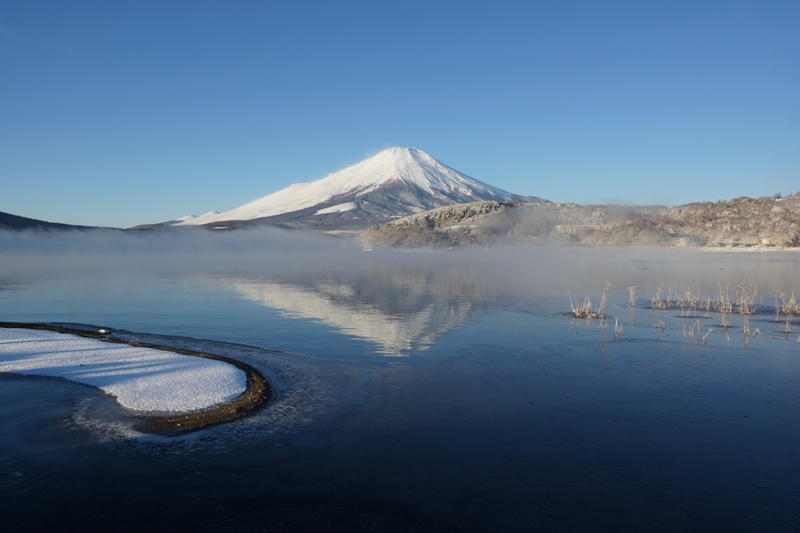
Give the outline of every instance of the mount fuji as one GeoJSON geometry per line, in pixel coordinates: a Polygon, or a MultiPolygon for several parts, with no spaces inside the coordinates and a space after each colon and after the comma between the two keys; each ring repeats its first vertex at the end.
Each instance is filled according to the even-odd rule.
{"type": "Polygon", "coordinates": [[[316,181],[296,184],[227,212],[213,212],[200,216],[186,216],[168,223],[174,226],[203,226],[222,228],[264,223],[296,227],[312,227],[322,229],[360,229],[396,218],[443,206],[488,200],[511,202],[543,201],[539,198],[516,195],[476,180],[445,165],[419,149],[392,147],[384,150],[365,160],[336,172],[316,181]]]}

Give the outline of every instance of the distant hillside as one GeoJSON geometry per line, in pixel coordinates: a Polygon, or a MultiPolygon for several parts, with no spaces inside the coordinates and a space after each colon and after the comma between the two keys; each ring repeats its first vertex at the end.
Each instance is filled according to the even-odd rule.
{"type": "Polygon", "coordinates": [[[43,221],[15,215],[7,213],[0,212],[0,230],[6,230],[19,231],[23,230],[46,231],[84,230],[97,229],[97,228],[86,226],[80,226],[43,221]]]}
{"type": "Polygon", "coordinates": [[[729,201],[694,203],[670,208],[658,206],[581,206],[573,204],[493,202],[479,202],[431,210],[370,228],[361,235],[362,245],[369,247],[461,247],[470,245],[548,243],[604,246],[687,246],[791,248],[800,247],[800,193],[788,197],[740,198],[729,201]]]}

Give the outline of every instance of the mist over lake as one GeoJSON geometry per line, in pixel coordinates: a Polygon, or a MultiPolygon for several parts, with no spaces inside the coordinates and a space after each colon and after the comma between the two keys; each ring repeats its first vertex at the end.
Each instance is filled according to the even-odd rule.
{"type": "Polygon", "coordinates": [[[152,526],[207,530],[309,530],[334,524],[354,530],[484,531],[489,530],[797,530],[800,498],[800,318],[775,308],[800,292],[800,255],[793,252],[710,252],[677,249],[493,248],[453,251],[364,251],[345,239],[261,230],[223,234],[197,232],[138,235],[116,232],[56,236],[0,235],[0,321],[88,324],[133,336],[150,334],[164,341],[235,352],[273,372],[278,398],[255,416],[179,437],[131,437],[113,430],[128,415],[92,388],[56,380],[0,374],[0,419],[6,435],[0,445],[0,491],[3,515],[42,527],[87,527],[101,522],[122,530],[152,526]],[[722,296],[752,298],[748,316],[730,312],[724,328],[720,311],[700,305],[722,296]],[[570,305],[589,297],[595,310],[601,303],[606,284],[604,320],[573,318],[570,305]],[[654,310],[654,297],[673,302],[654,310]],[[688,292],[696,305],[678,306],[688,292]]]}

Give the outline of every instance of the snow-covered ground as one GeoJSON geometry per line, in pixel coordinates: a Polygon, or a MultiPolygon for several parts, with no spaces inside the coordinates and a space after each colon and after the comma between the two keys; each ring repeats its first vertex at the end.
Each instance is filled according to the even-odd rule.
{"type": "Polygon", "coordinates": [[[153,414],[194,411],[211,407],[235,399],[246,390],[246,376],[243,371],[228,363],[161,350],[137,347],[48,331],[10,328],[0,328],[0,372],[57,377],[97,387],[116,398],[119,404],[129,409],[153,414]]]}

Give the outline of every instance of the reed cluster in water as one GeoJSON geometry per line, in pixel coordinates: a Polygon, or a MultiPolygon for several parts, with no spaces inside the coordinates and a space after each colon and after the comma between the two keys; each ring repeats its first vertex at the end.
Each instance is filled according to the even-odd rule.
{"type": "MultiPolygon", "coordinates": [[[[732,291],[729,284],[723,285],[721,281],[715,294],[703,294],[690,288],[682,292],[657,288],[655,294],[650,300],[650,308],[655,311],[680,310],[680,318],[697,318],[690,327],[684,326],[684,337],[691,342],[707,344],[714,328],[709,328],[703,333],[704,328],[701,323],[701,319],[711,319],[711,313],[717,313],[720,318],[719,326],[726,334],[731,325],[731,317],[735,314],[741,315],[741,329],[747,344],[747,339],[764,335],[758,327],[751,327],[750,317],[762,310],[767,313],[769,305],[764,305],[764,299],[757,289],[748,289],[746,279],[732,291]]],[[[603,321],[606,317],[606,305],[612,285],[605,281],[599,305],[595,306],[591,298],[587,296],[582,299],[574,298],[568,290],[570,313],[575,319],[600,319],[600,329],[604,328],[603,321]]],[[[774,295],[775,321],[787,341],[792,330],[792,318],[800,315],[800,306],[793,291],[787,293],[782,291],[774,295]]],[[[636,293],[638,286],[632,285],[626,288],[628,295],[628,306],[634,309],[639,298],[636,293]]],[[[618,317],[614,317],[614,339],[620,338],[623,331],[622,324],[618,317]]],[[[654,327],[664,332],[667,326],[660,316],[654,327]]],[[[800,334],[796,340],[800,345],[800,334]]]]}

